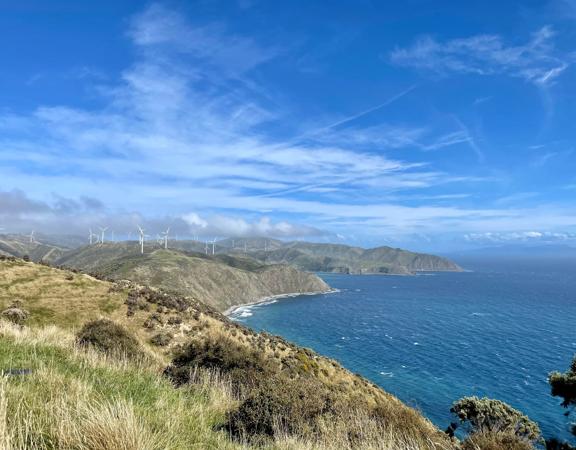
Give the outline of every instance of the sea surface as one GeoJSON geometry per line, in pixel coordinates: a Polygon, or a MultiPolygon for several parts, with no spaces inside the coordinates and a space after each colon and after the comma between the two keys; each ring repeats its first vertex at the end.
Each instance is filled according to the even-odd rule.
{"type": "Polygon", "coordinates": [[[459,261],[470,273],[428,273],[415,276],[369,276],[318,274],[338,293],[288,298],[238,309],[232,318],[258,330],[265,330],[337,360],[348,369],[361,374],[421,411],[443,429],[454,419],[449,411],[452,402],[464,396],[477,395],[503,400],[538,422],[546,437],[570,438],[568,421],[558,398],[551,397],[547,379],[548,372],[567,369],[576,350],[576,261],[548,261],[459,261]]]}

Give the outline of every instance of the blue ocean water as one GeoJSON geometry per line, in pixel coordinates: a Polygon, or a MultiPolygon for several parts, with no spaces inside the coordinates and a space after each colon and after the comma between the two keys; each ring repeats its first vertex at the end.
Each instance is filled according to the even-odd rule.
{"type": "Polygon", "coordinates": [[[465,263],[465,267],[474,271],[462,273],[432,273],[415,276],[367,276],[320,274],[331,286],[341,291],[333,294],[295,297],[241,309],[232,317],[257,330],[265,330],[338,360],[347,368],[368,378],[409,404],[418,408],[442,429],[452,420],[449,409],[452,402],[463,396],[476,395],[500,399],[520,410],[539,423],[545,436],[570,439],[568,421],[558,398],[550,397],[547,376],[553,370],[566,370],[576,350],[576,264],[547,262],[521,263],[510,261],[501,264],[474,262],[465,263]]]}

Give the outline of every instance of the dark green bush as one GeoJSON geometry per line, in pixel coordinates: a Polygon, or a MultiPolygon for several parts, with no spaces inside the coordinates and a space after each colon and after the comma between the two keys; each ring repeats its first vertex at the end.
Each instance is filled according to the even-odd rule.
{"type": "MultiPolygon", "coordinates": [[[[565,373],[555,372],[550,374],[549,379],[549,383],[551,387],[551,395],[563,398],[562,399],[562,406],[568,409],[566,416],[569,416],[572,410],[576,409],[576,356],[575,356],[569,369],[565,373]]],[[[576,448],[568,443],[561,443],[556,440],[550,440],[547,444],[547,448],[555,450],[575,450],[576,448]]],[[[576,424],[572,424],[571,429],[572,434],[576,436],[576,424]]]]}
{"type": "Polygon", "coordinates": [[[252,389],[268,376],[274,374],[278,369],[261,353],[242,345],[227,337],[222,336],[215,338],[207,338],[203,340],[193,340],[181,351],[174,358],[171,365],[165,370],[165,374],[170,377],[177,386],[190,382],[190,373],[196,367],[208,369],[215,369],[230,376],[234,387],[238,393],[252,389]]]}
{"type": "Polygon", "coordinates": [[[333,412],[334,399],[328,388],[318,380],[311,378],[290,379],[282,375],[267,379],[244,400],[236,411],[230,412],[227,427],[234,436],[241,438],[252,438],[260,436],[272,437],[277,432],[284,432],[302,435],[313,432],[319,417],[333,412]]]}
{"type": "Polygon", "coordinates": [[[166,346],[172,341],[173,337],[174,336],[170,333],[164,332],[159,332],[150,339],[150,343],[157,346],[166,346]]]}
{"type": "Polygon", "coordinates": [[[145,354],[138,341],[130,332],[120,325],[112,321],[105,319],[101,319],[86,323],[76,336],[78,344],[83,347],[90,347],[108,355],[115,357],[121,357],[131,359],[138,359],[143,358],[145,354]]]}
{"type": "Polygon", "coordinates": [[[541,433],[537,424],[519,411],[501,401],[487,398],[469,397],[464,397],[453,404],[451,411],[459,418],[462,423],[468,423],[470,428],[471,433],[480,432],[499,432],[511,434],[525,440],[535,442],[541,439],[541,433]]]}

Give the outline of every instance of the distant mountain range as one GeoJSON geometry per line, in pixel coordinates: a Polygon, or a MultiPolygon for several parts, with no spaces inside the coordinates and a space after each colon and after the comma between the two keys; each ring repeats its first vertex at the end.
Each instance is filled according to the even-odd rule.
{"type": "MultiPolygon", "coordinates": [[[[237,258],[229,261],[232,265],[241,260],[245,265],[249,259],[254,264],[268,265],[273,264],[287,264],[301,270],[313,272],[328,272],[354,274],[411,274],[422,271],[457,271],[462,270],[458,265],[446,258],[422,253],[415,253],[397,248],[383,247],[368,249],[340,244],[333,244],[302,242],[287,242],[266,238],[223,239],[214,243],[189,240],[170,240],[170,249],[188,252],[194,252],[200,255],[212,255],[216,256],[229,255],[237,258]]],[[[20,235],[0,236],[0,251],[7,255],[20,256],[29,255],[32,260],[52,262],[60,260],[66,261],[66,257],[77,254],[75,248],[79,247],[78,237],[67,238],[61,236],[55,237],[43,236],[41,243],[31,243],[28,237],[20,235]]],[[[117,258],[123,255],[127,248],[137,244],[125,241],[116,243],[114,250],[107,247],[109,257],[117,258]]],[[[148,249],[161,247],[152,241],[146,244],[148,249]]]]}
{"type": "Polygon", "coordinates": [[[448,259],[428,254],[416,253],[397,248],[383,247],[367,249],[339,244],[332,244],[301,242],[286,242],[270,239],[261,240],[243,239],[237,240],[227,239],[218,242],[219,246],[227,247],[229,252],[233,254],[243,253],[246,247],[246,254],[257,260],[267,264],[289,264],[302,270],[318,272],[331,272],[353,274],[410,274],[423,271],[461,271],[460,267],[448,259]]]}
{"type": "Polygon", "coordinates": [[[157,245],[153,248],[148,248],[144,254],[140,254],[140,247],[135,243],[106,243],[82,247],[68,252],[54,262],[56,264],[98,274],[116,280],[125,279],[195,298],[221,311],[237,305],[254,302],[265,297],[285,294],[326,292],[331,288],[315,274],[301,271],[288,265],[269,265],[263,264],[249,257],[219,254],[213,256],[202,253],[171,249],[166,250],[157,245]]]}
{"type": "Polygon", "coordinates": [[[0,254],[21,257],[27,256],[34,261],[43,261],[101,275],[116,280],[125,279],[185,295],[193,296],[222,311],[236,305],[253,302],[269,296],[297,293],[322,292],[329,290],[329,286],[317,276],[309,272],[330,272],[352,274],[401,274],[406,275],[421,271],[460,271],[459,266],[445,258],[387,247],[368,249],[343,245],[300,242],[285,242],[267,238],[244,239],[227,239],[211,243],[195,241],[170,241],[168,250],[155,241],[146,242],[144,255],[140,251],[140,247],[135,241],[109,242],[72,248],[77,242],[73,239],[42,237],[42,244],[22,235],[0,235],[0,254]]]}
{"type": "Polygon", "coordinates": [[[27,256],[34,261],[42,261],[51,262],[61,257],[69,248],[56,245],[52,243],[47,243],[43,240],[32,239],[28,236],[16,234],[8,234],[6,235],[0,235],[0,255],[22,257],[27,256]]]}

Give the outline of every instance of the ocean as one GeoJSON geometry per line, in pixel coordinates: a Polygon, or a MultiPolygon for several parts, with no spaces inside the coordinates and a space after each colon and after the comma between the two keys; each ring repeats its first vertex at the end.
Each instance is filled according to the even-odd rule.
{"type": "Polygon", "coordinates": [[[330,294],[292,297],[241,308],[231,318],[257,330],[265,330],[337,360],[345,367],[373,381],[408,404],[417,408],[443,430],[454,419],[449,412],[452,402],[464,396],[477,395],[499,399],[522,411],[538,423],[546,437],[570,438],[569,425],[559,399],[551,397],[547,379],[548,373],[555,370],[566,371],[576,350],[576,264],[572,261],[541,261],[463,261],[463,266],[472,271],[461,273],[425,273],[415,276],[399,276],[318,274],[331,286],[340,291],[330,294]]]}

